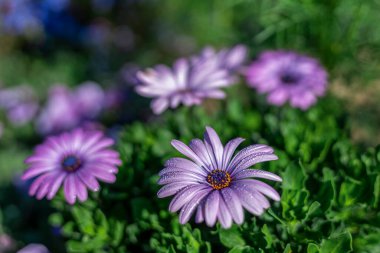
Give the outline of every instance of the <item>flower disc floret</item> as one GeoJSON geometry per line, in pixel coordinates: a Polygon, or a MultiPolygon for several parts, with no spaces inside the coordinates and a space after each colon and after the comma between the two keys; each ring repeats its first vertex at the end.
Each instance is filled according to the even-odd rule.
{"type": "Polygon", "coordinates": [[[210,172],[207,177],[207,181],[214,189],[219,190],[225,188],[229,186],[231,182],[231,178],[229,173],[225,171],[218,169],[217,169],[210,172]]]}

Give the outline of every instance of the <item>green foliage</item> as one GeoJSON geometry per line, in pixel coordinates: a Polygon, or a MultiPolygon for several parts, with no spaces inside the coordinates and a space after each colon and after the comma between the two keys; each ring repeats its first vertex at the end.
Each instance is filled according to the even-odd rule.
{"type": "Polygon", "coordinates": [[[213,110],[206,110],[200,107],[179,109],[173,112],[167,112],[163,118],[148,124],[137,123],[124,127],[118,147],[123,161],[116,184],[105,186],[99,194],[95,194],[89,203],[69,208],[65,205],[60,205],[59,213],[64,213],[61,225],[66,231],[65,235],[70,239],[67,244],[69,252],[75,252],[75,246],[85,245],[87,252],[150,252],[262,252],[363,252],[380,247],[374,238],[379,234],[379,149],[359,150],[350,142],[341,126],[346,124],[344,116],[337,111],[329,114],[325,111],[331,107],[328,100],[305,112],[289,108],[277,109],[269,108],[254,101],[250,94],[236,101],[231,94],[230,100],[212,105],[213,110]],[[186,142],[202,135],[206,125],[212,125],[225,141],[236,136],[241,136],[247,139],[245,145],[256,143],[269,143],[280,157],[278,161],[255,165],[255,167],[265,169],[281,175],[284,181],[273,185],[281,194],[281,203],[275,203],[262,217],[255,217],[247,213],[245,224],[226,230],[217,227],[209,228],[202,224],[191,223],[184,226],[178,224],[178,214],[170,214],[167,210],[170,199],[158,199],[155,194],[159,188],[156,182],[158,173],[167,158],[180,155],[170,146],[170,141],[175,138],[186,142]]]}

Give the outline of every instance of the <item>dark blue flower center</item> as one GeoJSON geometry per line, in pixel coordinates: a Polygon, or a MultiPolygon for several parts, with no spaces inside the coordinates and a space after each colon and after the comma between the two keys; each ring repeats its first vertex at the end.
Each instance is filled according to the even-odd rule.
{"type": "Polygon", "coordinates": [[[299,75],[298,75],[294,73],[288,73],[290,72],[286,73],[285,73],[281,75],[281,79],[282,83],[283,83],[287,85],[292,85],[297,84],[300,79],[299,75]]]}
{"type": "Polygon", "coordinates": [[[80,159],[77,156],[73,155],[68,155],[70,156],[67,156],[63,159],[61,164],[62,164],[64,170],[68,171],[69,172],[73,172],[77,170],[81,167],[82,163],[80,159]]]}
{"type": "Polygon", "coordinates": [[[228,172],[221,170],[217,169],[210,172],[207,177],[207,181],[214,189],[219,190],[229,186],[231,181],[231,178],[228,172]]]}

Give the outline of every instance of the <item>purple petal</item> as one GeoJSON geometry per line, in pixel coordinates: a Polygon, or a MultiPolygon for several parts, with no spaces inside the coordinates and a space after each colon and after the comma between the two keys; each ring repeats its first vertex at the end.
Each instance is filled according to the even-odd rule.
{"type": "Polygon", "coordinates": [[[109,138],[104,138],[92,147],[90,147],[87,151],[88,154],[97,152],[103,150],[102,152],[104,151],[103,149],[107,148],[113,145],[114,145],[114,140],[109,138]]]}
{"type": "Polygon", "coordinates": [[[217,160],[214,153],[212,149],[212,146],[206,141],[205,140],[204,144],[206,148],[208,155],[210,158],[212,165],[213,169],[217,169],[219,168],[217,162],[217,160]]]}
{"type": "Polygon", "coordinates": [[[169,172],[162,175],[161,176],[157,183],[160,185],[162,185],[177,182],[189,183],[194,182],[201,182],[205,181],[205,178],[203,178],[193,173],[187,172],[169,172]]]}
{"type": "Polygon", "coordinates": [[[58,172],[54,172],[56,173],[49,173],[49,177],[46,178],[40,185],[37,192],[36,197],[39,201],[40,200],[45,197],[48,192],[50,188],[50,186],[53,182],[54,178],[60,173],[58,172]]]}
{"type": "Polygon", "coordinates": [[[257,180],[252,179],[249,179],[245,180],[240,180],[236,182],[236,184],[242,182],[248,185],[249,188],[254,189],[267,196],[272,199],[276,201],[280,201],[280,196],[276,190],[272,187],[265,183],[257,180]]]}
{"type": "Polygon", "coordinates": [[[214,225],[216,221],[219,208],[219,204],[220,194],[218,190],[214,190],[213,192],[209,194],[209,195],[205,201],[205,216],[206,224],[210,227],[214,226],[214,225]]]}
{"type": "Polygon", "coordinates": [[[65,179],[67,174],[63,172],[64,173],[59,173],[59,175],[54,179],[55,180],[51,183],[49,193],[47,195],[47,199],[50,200],[54,197],[62,184],[63,180],[65,179]]]}
{"type": "Polygon", "coordinates": [[[36,178],[31,185],[29,190],[29,194],[30,196],[34,196],[36,193],[38,189],[44,182],[44,181],[49,179],[52,173],[53,172],[51,172],[42,175],[36,178]]]}
{"type": "Polygon", "coordinates": [[[179,152],[188,157],[196,163],[201,166],[203,165],[203,163],[195,153],[186,145],[182,142],[177,140],[173,140],[171,143],[173,147],[179,151],[179,152]]]}
{"type": "Polygon", "coordinates": [[[181,224],[184,224],[188,222],[195,210],[203,200],[203,199],[209,192],[209,190],[207,189],[197,192],[195,195],[181,210],[179,216],[179,220],[181,224]]]}
{"type": "Polygon", "coordinates": [[[242,224],[244,220],[244,215],[242,205],[239,199],[239,198],[233,190],[229,188],[223,188],[221,191],[222,196],[229,211],[234,221],[238,224],[242,224]]]}
{"type": "Polygon", "coordinates": [[[95,177],[104,182],[110,183],[114,183],[116,180],[116,176],[113,174],[103,170],[95,167],[92,167],[88,169],[82,169],[88,173],[92,173],[95,177]]]}
{"type": "Polygon", "coordinates": [[[26,171],[25,171],[21,178],[23,179],[21,180],[27,180],[43,173],[57,169],[56,168],[56,166],[50,165],[52,166],[48,166],[32,167],[30,168],[26,171]]]}
{"type": "Polygon", "coordinates": [[[203,214],[204,204],[202,203],[198,205],[196,214],[195,218],[195,222],[198,223],[200,223],[204,221],[204,216],[203,214]]]}
{"type": "Polygon", "coordinates": [[[230,172],[231,176],[232,176],[240,171],[248,168],[255,164],[259,163],[260,162],[270,161],[274,160],[278,160],[278,158],[277,156],[273,154],[263,153],[255,153],[239,161],[236,165],[236,167],[231,169],[230,172]]]}
{"type": "Polygon", "coordinates": [[[245,139],[241,138],[235,138],[227,143],[224,150],[223,155],[223,163],[222,168],[227,168],[228,163],[229,165],[230,160],[233,155],[233,154],[236,149],[245,139]]]}
{"type": "Polygon", "coordinates": [[[109,173],[114,173],[114,174],[118,172],[118,168],[115,166],[107,163],[99,162],[88,162],[87,164],[86,162],[86,167],[98,170],[99,171],[103,171],[109,173]]]}
{"type": "Polygon", "coordinates": [[[103,133],[96,131],[98,132],[93,132],[89,134],[87,134],[84,138],[81,146],[81,150],[85,152],[87,152],[87,150],[91,148],[103,137],[103,133]]]}
{"type": "Polygon", "coordinates": [[[277,175],[270,172],[265,171],[261,170],[253,169],[244,169],[246,170],[241,170],[234,175],[234,179],[236,180],[248,178],[252,177],[257,178],[263,178],[275,181],[279,181],[280,182],[282,181],[281,177],[277,176],[277,175]]]}
{"type": "Polygon", "coordinates": [[[98,191],[100,187],[98,182],[94,176],[93,175],[82,170],[76,172],[77,175],[86,186],[93,191],[98,191]]]}
{"type": "Polygon", "coordinates": [[[211,145],[213,152],[211,153],[215,156],[216,162],[216,164],[218,168],[222,168],[223,151],[224,149],[222,144],[218,135],[213,128],[207,126],[206,129],[205,136],[204,134],[205,141],[209,143],[211,145]]]}
{"type": "Polygon", "coordinates": [[[207,176],[207,174],[202,167],[187,159],[181,158],[172,158],[165,162],[165,167],[173,167],[180,168],[185,171],[189,171],[207,176]]]}
{"type": "Polygon", "coordinates": [[[222,197],[221,199],[220,197],[219,206],[218,218],[220,222],[222,227],[225,229],[227,229],[231,227],[232,223],[232,218],[228,208],[227,207],[225,202],[222,197]]]}
{"type": "Polygon", "coordinates": [[[238,163],[243,159],[255,153],[259,153],[257,152],[264,153],[273,153],[273,148],[270,147],[266,145],[260,144],[256,144],[258,145],[252,145],[245,148],[238,152],[231,161],[227,168],[227,171],[231,171],[236,165],[238,163]]]}
{"type": "Polygon", "coordinates": [[[169,100],[165,97],[161,97],[157,99],[154,99],[151,104],[151,108],[155,114],[160,114],[164,111],[169,107],[169,100]]]}
{"type": "Polygon", "coordinates": [[[200,184],[197,185],[192,185],[188,186],[180,191],[181,192],[178,192],[172,200],[169,206],[169,211],[171,212],[175,212],[179,210],[183,206],[196,194],[201,191],[208,189],[210,188],[204,185],[198,185],[200,184]]]}
{"type": "Polygon", "coordinates": [[[88,193],[86,188],[85,186],[80,179],[75,176],[74,179],[77,189],[76,193],[79,200],[82,202],[86,201],[88,197],[88,193]]]}
{"type": "Polygon", "coordinates": [[[158,191],[157,196],[160,198],[162,198],[170,196],[175,194],[181,190],[182,189],[189,185],[190,184],[185,184],[182,182],[178,183],[171,183],[164,186],[158,191]]]}
{"type": "Polygon", "coordinates": [[[211,157],[210,157],[206,147],[202,140],[198,139],[194,139],[190,142],[189,146],[200,159],[202,162],[203,168],[204,168],[208,171],[209,171],[216,168],[213,163],[211,157]]]}
{"type": "Polygon", "coordinates": [[[75,175],[73,174],[69,174],[64,181],[64,194],[67,202],[72,205],[75,203],[77,194],[76,192],[77,190],[75,182],[75,175]]]}
{"type": "Polygon", "coordinates": [[[260,215],[264,212],[264,208],[261,203],[252,192],[245,189],[243,186],[237,183],[231,186],[231,188],[235,191],[239,198],[244,208],[248,210],[251,213],[256,215],[260,215]]]}

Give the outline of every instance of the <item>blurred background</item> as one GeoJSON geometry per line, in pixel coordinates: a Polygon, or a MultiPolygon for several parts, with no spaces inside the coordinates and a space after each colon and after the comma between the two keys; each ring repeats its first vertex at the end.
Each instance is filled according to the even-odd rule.
{"type": "Polygon", "coordinates": [[[228,47],[237,44],[244,44],[249,47],[250,59],[254,59],[261,51],[268,49],[289,49],[310,55],[320,60],[330,73],[328,94],[342,101],[343,109],[349,120],[349,130],[351,138],[358,146],[369,147],[380,144],[380,0],[211,0],[207,1],[145,0],[0,0],[0,252],[6,249],[15,250],[31,242],[43,243],[55,252],[65,252],[60,249],[63,242],[55,228],[48,225],[47,216],[51,211],[46,202],[37,202],[27,196],[27,185],[19,180],[19,176],[25,168],[23,161],[31,152],[32,148],[47,136],[78,126],[103,129],[116,138],[118,132],[124,124],[139,120],[148,121],[152,119],[148,100],[140,97],[134,92],[135,71],[161,63],[170,64],[177,58],[193,54],[210,45],[216,48],[228,47]],[[84,109],[80,112],[72,111],[73,105],[84,109]]]}

